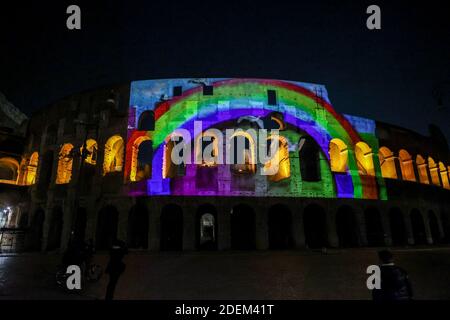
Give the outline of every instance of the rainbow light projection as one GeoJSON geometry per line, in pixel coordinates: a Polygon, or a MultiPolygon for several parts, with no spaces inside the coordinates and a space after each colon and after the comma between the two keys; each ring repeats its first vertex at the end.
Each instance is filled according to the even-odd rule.
{"type": "Polygon", "coordinates": [[[367,176],[360,174],[354,152],[356,143],[363,141],[371,147],[374,154],[378,154],[378,142],[375,136],[375,122],[369,119],[342,115],[336,112],[329,101],[325,87],[321,85],[279,80],[255,79],[171,79],[136,81],[131,83],[127,152],[125,168],[125,176],[128,181],[136,161],[133,157],[133,153],[141,141],[152,140],[153,154],[151,178],[143,181],[129,183],[129,193],[133,195],[178,195],[193,196],[200,195],[223,196],[269,196],[347,198],[370,199],[387,199],[384,183],[378,161],[374,161],[375,167],[375,176],[367,176]],[[206,190],[198,188],[195,181],[197,164],[187,164],[185,176],[173,178],[163,178],[163,161],[164,147],[172,132],[178,128],[187,129],[194,138],[194,121],[203,121],[203,130],[210,128],[224,128],[224,124],[244,116],[263,117],[274,111],[282,113],[288,129],[279,133],[289,142],[291,177],[278,183],[267,183],[267,177],[255,175],[255,190],[236,190],[231,187],[232,178],[227,165],[218,165],[217,173],[217,188],[206,190]],[[311,136],[321,149],[320,162],[322,180],[315,182],[302,181],[298,163],[298,151],[293,151],[300,137],[306,134],[311,136]],[[348,146],[348,170],[343,173],[331,172],[329,162],[329,145],[332,138],[340,138],[348,146]],[[137,131],[138,119],[145,110],[153,110],[155,117],[155,131],[137,131]],[[267,90],[276,90],[277,105],[268,105],[267,90]],[[200,82],[213,86],[213,95],[203,95],[203,86],[200,82]],[[182,86],[182,96],[172,96],[174,86],[182,86]]]}

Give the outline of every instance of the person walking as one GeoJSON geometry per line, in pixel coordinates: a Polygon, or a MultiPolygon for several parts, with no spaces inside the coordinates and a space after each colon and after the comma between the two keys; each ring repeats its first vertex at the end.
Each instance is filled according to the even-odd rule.
{"type": "Polygon", "coordinates": [[[407,272],[402,268],[394,264],[393,255],[389,250],[383,250],[378,252],[378,256],[380,260],[381,264],[379,265],[381,274],[381,288],[372,290],[373,300],[376,301],[403,301],[412,300],[413,294],[411,284],[407,272]]]}
{"type": "Polygon", "coordinates": [[[118,281],[120,277],[125,270],[126,266],[122,259],[128,252],[126,245],[123,241],[119,240],[115,240],[111,248],[110,253],[110,259],[108,263],[107,267],[105,271],[109,276],[109,281],[107,287],[106,293],[105,300],[113,300],[115,289],[118,281]]]}

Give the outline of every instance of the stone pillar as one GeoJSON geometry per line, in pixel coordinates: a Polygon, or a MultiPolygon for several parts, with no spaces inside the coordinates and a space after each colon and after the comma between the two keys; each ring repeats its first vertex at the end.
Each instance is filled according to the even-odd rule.
{"type": "Polygon", "coordinates": [[[226,250],[231,248],[231,206],[229,205],[223,204],[217,208],[217,212],[218,236],[217,238],[218,244],[217,243],[218,250],[226,250]]]}
{"type": "Polygon", "coordinates": [[[363,246],[363,247],[368,245],[367,234],[367,230],[364,212],[361,208],[356,208],[355,211],[355,217],[357,230],[358,234],[358,238],[359,246],[363,246]]]}
{"type": "Polygon", "coordinates": [[[196,230],[195,226],[196,214],[196,208],[190,204],[189,206],[185,206],[183,212],[183,251],[188,251],[195,250],[196,230]]]}
{"type": "Polygon", "coordinates": [[[339,242],[337,233],[336,224],[336,213],[334,209],[335,208],[332,208],[328,207],[326,213],[327,234],[329,246],[335,248],[339,246],[339,242]]]}
{"type": "Polygon", "coordinates": [[[158,201],[155,201],[155,199],[149,198],[147,201],[147,206],[149,209],[149,216],[148,239],[148,250],[153,251],[160,251],[160,227],[161,207],[158,201]]]}
{"type": "Polygon", "coordinates": [[[127,242],[128,226],[128,217],[131,207],[128,202],[125,199],[119,203],[117,203],[117,209],[119,214],[118,217],[118,223],[117,238],[123,241],[127,242]]]}
{"type": "Polygon", "coordinates": [[[299,206],[291,206],[290,209],[292,213],[292,231],[293,241],[294,246],[296,249],[305,248],[305,236],[303,220],[303,208],[299,206]]]}
{"type": "Polygon", "coordinates": [[[256,205],[255,208],[255,238],[256,236],[255,242],[257,250],[266,250],[269,248],[268,227],[268,211],[266,207],[262,205],[256,205]]]}
{"type": "Polygon", "coordinates": [[[423,212],[421,210],[421,213],[424,223],[425,232],[427,244],[432,244],[434,243],[432,242],[437,240],[432,238],[431,230],[429,222],[429,217],[427,213],[427,211],[423,212]]]}
{"type": "Polygon", "coordinates": [[[412,245],[415,243],[413,233],[412,226],[411,217],[409,212],[403,212],[404,221],[406,232],[407,239],[407,243],[410,245],[412,245]]]}
{"type": "Polygon", "coordinates": [[[381,220],[383,231],[384,246],[391,246],[392,244],[392,236],[389,219],[386,210],[382,210],[380,213],[381,220]]]}

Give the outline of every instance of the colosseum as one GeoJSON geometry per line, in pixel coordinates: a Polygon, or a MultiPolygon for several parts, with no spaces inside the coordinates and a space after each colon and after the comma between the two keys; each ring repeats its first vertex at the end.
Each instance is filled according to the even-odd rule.
{"type": "Polygon", "coordinates": [[[339,113],[332,105],[324,85],[281,80],[234,78],[145,80],[74,94],[41,109],[24,122],[22,134],[2,133],[0,163],[2,249],[34,251],[64,250],[71,239],[93,239],[98,250],[107,249],[115,238],[125,240],[130,248],[145,250],[305,249],[331,247],[402,246],[449,243],[450,237],[450,154],[447,142],[438,127],[430,126],[428,137],[407,129],[370,119],[339,113]],[[169,156],[177,144],[172,138],[178,129],[184,129],[193,139],[181,137],[186,142],[183,156],[194,158],[208,147],[215,156],[207,161],[174,163],[169,156]],[[236,129],[230,140],[242,139],[244,163],[221,164],[217,160],[228,144],[217,136],[229,129],[236,129]],[[278,143],[278,172],[270,175],[261,174],[271,164],[257,162],[258,145],[278,143]],[[266,129],[269,135],[265,142],[247,132],[251,129],[266,129]],[[204,131],[196,130],[195,121],[202,121],[204,131]],[[272,130],[280,135],[269,136],[272,130]]]}

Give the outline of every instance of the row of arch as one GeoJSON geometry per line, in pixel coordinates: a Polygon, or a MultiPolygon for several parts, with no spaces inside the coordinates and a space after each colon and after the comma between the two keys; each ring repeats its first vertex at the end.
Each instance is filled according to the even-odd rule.
{"type": "MultiPolygon", "coordinates": [[[[56,184],[66,184],[70,182],[72,175],[74,157],[78,155],[82,156],[86,165],[93,166],[97,165],[98,149],[98,143],[93,139],[88,139],[78,152],[71,143],[64,143],[59,150],[56,174],[56,184]]],[[[39,152],[33,152],[28,159],[24,159],[20,167],[18,161],[13,162],[8,159],[4,160],[4,158],[0,159],[0,177],[4,176],[11,181],[14,179],[15,184],[24,185],[32,185],[36,183],[36,176],[38,171],[39,159],[39,152]],[[7,167],[1,164],[6,161],[13,164],[8,174],[3,174],[2,168],[7,167]]],[[[124,141],[122,137],[118,135],[114,135],[107,140],[104,148],[103,175],[115,172],[122,172],[124,161],[124,141]]],[[[51,171],[53,163],[53,156],[47,154],[42,157],[44,171],[51,171]]]]}
{"type": "MultiPolygon", "coordinates": [[[[383,178],[398,179],[436,185],[450,190],[450,166],[446,166],[443,162],[437,162],[431,157],[425,158],[419,154],[413,159],[410,153],[403,149],[396,155],[386,147],[381,147],[378,151],[379,162],[383,178]]],[[[27,161],[23,160],[21,166],[16,159],[8,157],[0,158],[0,181],[13,184],[30,185],[36,183],[36,175],[39,162],[39,153],[33,152],[27,161]]],[[[153,150],[152,142],[148,136],[142,136],[133,142],[131,161],[130,181],[137,181],[150,178],[152,170],[151,166],[153,150]]],[[[107,140],[104,150],[103,175],[113,172],[121,172],[124,165],[124,141],[120,136],[114,135],[107,140]]],[[[299,158],[308,161],[300,161],[300,167],[303,179],[307,181],[315,181],[320,180],[320,169],[318,157],[319,149],[311,139],[306,139],[304,146],[300,151],[299,158]]],[[[339,173],[348,172],[349,148],[342,140],[334,138],[330,141],[329,150],[330,167],[332,172],[339,173]]],[[[59,149],[56,179],[56,184],[64,184],[69,183],[72,175],[73,159],[76,153],[72,144],[66,143],[59,149]]],[[[376,175],[372,149],[365,142],[357,142],[354,150],[359,174],[372,176],[376,175]]],[[[279,145],[278,163],[279,169],[276,174],[267,176],[272,181],[279,181],[290,177],[289,144],[285,137],[280,136],[278,141],[279,145]]],[[[255,144],[250,137],[244,135],[246,150],[235,150],[235,155],[242,153],[245,163],[231,166],[234,173],[255,173],[255,152],[248,152],[254,149],[255,144]]],[[[183,175],[185,171],[183,164],[179,165],[173,164],[169,156],[176,143],[170,140],[165,149],[164,156],[163,177],[173,177],[183,175]]],[[[97,142],[93,139],[88,139],[85,144],[86,150],[81,147],[79,151],[83,156],[87,165],[96,165],[98,148],[97,142]]],[[[196,151],[196,157],[210,146],[213,155],[218,155],[219,139],[212,135],[205,135],[207,142],[202,141],[196,145],[202,148],[196,151]]],[[[203,162],[200,166],[214,167],[218,158],[214,157],[203,162]]],[[[264,166],[266,171],[274,164],[270,161],[264,166]]],[[[269,137],[268,144],[274,139],[269,137]]],[[[231,144],[237,146],[236,141],[231,144]]],[[[234,139],[241,138],[237,135],[234,139]]]]}
{"type": "Polygon", "coordinates": [[[450,166],[446,166],[443,162],[436,162],[432,157],[424,158],[421,154],[416,155],[415,159],[411,156],[409,152],[403,149],[399,151],[397,156],[389,149],[386,147],[381,147],[379,150],[379,157],[383,178],[400,179],[410,181],[416,181],[425,184],[431,184],[450,189],[449,179],[450,166]]]}
{"type": "MultiPolygon", "coordinates": [[[[350,205],[342,205],[337,210],[331,223],[334,224],[339,246],[343,248],[365,246],[385,246],[387,239],[387,231],[379,209],[371,206],[365,210],[362,217],[358,216],[350,205]],[[362,239],[364,233],[366,240],[362,239]]],[[[450,236],[445,228],[448,224],[448,216],[442,214],[440,218],[431,209],[424,215],[416,208],[407,213],[396,207],[392,207],[387,215],[392,245],[397,246],[409,245],[407,227],[410,218],[413,241],[414,245],[425,245],[431,241],[427,237],[426,224],[428,224],[432,243],[440,243],[450,236]],[[439,219],[442,224],[442,233],[440,226],[439,219]]],[[[295,247],[295,229],[293,225],[293,212],[284,204],[275,204],[268,209],[267,230],[269,249],[290,249],[295,247]]],[[[238,204],[232,208],[230,215],[230,231],[231,249],[242,250],[256,249],[256,212],[250,205],[238,204]]],[[[317,203],[306,206],[302,214],[305,247],[313,249],[331,246],[330,228],[325,209],[317,203]]],[[[184,219],[182,207],[176,204],[168,204],[162,208],[159,221],[160,227],[159,241],[161,250],[183,250],[184,219]]],[[[214,250],[218,248],[218,221],[216,208],[210,204],[205,204],[198,207],[195,219],[195,240],[197,249],[214,250]]],[[[148,249],[149,213],[146,206],[139,203],[130,209],[128,217],[127,236],[128,245],[132,248],[148,249]]],[[[108,249],[117,236],[118,230],[119,212],[114,206],[108,205],[100,210],[97,219],[95,242],[98,250],[108,249]]],[[[63,213],[61,207],[55,207],[51,213],[48,231],[47,250],[59,249],[63,224],[63,213]]],[[[86,210],[80,207],[77,213],[74,229],[75,238],[84,239],[87,219],[86,210]]],[[[34,216],[33,228],[42,238],[44,213],[41,208],[34,216]]]]}

